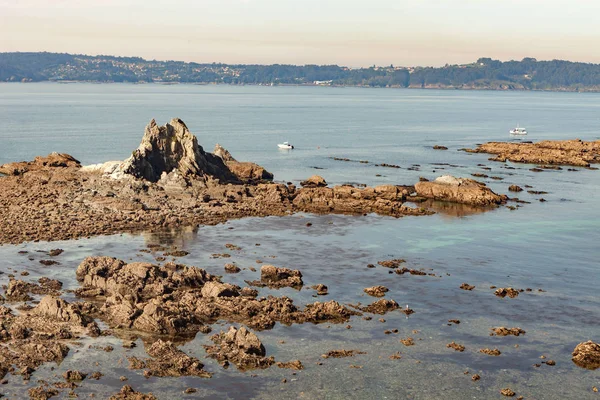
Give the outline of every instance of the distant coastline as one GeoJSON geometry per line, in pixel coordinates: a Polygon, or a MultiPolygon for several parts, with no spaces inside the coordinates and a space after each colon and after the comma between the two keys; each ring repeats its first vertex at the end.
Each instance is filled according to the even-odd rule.
{"type": "Polygon", "coordinates": [[[503,62],[482,57],[474,63],[439,67],[374,66],[366,68],[352,68],[334,65],[233,65],[216,63],[204,64],[175,61],[163,61],[147,60],[136,57],[93,56],[58,53],[17,53],[0,53],[0,82],[116,83],[193,84],[218,84],[241,85],[283,86],[385,87],[394,88],[457,90],[600,92],[600,65],[557,60],[547,61],[538,61],[532,58],[515,61],[503,62]]]}

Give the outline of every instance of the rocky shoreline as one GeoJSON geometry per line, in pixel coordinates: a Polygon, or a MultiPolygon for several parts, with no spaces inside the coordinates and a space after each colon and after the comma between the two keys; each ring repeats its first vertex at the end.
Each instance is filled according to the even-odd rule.
{"type": "Polygon", "coordinates": [[[239,162],[218,144],[214,153],[205,152],[180,118],[174,120],[160,128],[153,119],[146,128],[140,147],[126,160],[83,167],[73,156],[55,153],[27,162],[17,162],[0,166],[0,173],[7,175],[0,178],[0,242],[13,244],[29,241],[67,240],[98,235],[161,229],[185,225],[214,224],[230,219],[252,216],[280,216],[298,212],[361,214],[374,213],[396,217],[428,215],[434,213],[417,205],[427,198],[476,205],[504,203],[506,198],[493,193],[482,184],[471,180],[444,179],[432,183],[412,185],[387,185],[359,188],[349,185],[329,187],[323,178],[314,176],[301,183],[301,189],[292,184],[272,182],[273,175],[255,163],[239,162]]]}

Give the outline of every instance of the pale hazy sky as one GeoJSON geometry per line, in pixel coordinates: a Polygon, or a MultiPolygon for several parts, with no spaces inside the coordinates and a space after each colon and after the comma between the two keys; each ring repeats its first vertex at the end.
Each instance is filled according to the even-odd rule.
{"type": "Polygon", "coordinates": [[[169,59],[200,62],[251,63],[335,64],[352,66],[385,65],[442,65],[446,63],[468,63],[482,56],[504,60],[521,59],[527,56],[542,59],[562,59],[600,63],[600,0],[314,0],[36,0],[0,0],[0,51],[41,51],[134,56],[160,60],[169,59]]]}

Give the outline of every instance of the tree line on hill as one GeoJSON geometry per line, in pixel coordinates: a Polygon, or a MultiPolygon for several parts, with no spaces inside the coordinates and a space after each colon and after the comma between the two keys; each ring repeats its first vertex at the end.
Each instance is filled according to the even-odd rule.
{"type": "Polygon", "coordinates": [[[124,82],[201,83],[249,84],[278,85],[330,85],[351,86],[474,89],[600,91],[600,65],[559,60],[541,61],[532,58],[503,62],[489,58],[481,58],[474,63],[461,65],[447,65],[443,67],[418,67],[410,68],[389,66],[385,67],[350,68],[333,65],[232,65],[217,63],[205,64],[174,61],[163,61],[147,60],[137,57],[93,56],[41,52],[35,53],[0,53],[0,82],[63,81],[124,82]]]}

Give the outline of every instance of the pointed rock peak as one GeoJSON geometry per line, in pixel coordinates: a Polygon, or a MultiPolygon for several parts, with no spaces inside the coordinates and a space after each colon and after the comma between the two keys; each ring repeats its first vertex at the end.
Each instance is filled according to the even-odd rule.
{"type": "Polygon", "coordinates": [[[180,118],[175,118],[163,126],[158,126],[153,118],[147,126],[140,145],[124,163],[122,171],[133,176],[153,182],[157,182],[163,173],[168,174],[176,170],[184,179],[197,178],[206,179],[210,177],[218,179],[223,183],[235,183],[239,182],[236,176],[227,168],[222,159],[204,151],[198,143],[196,138],[188,129],[184,122],[180,118]]]}
{"type": "Polygon", "coordinates": [[[213,153],[217,156],[221,158],[225,163],[233,161],[234,162],[236,161],[228,150],[224,148],[219,144],[217,143],[215,146],[213,153]]]}

